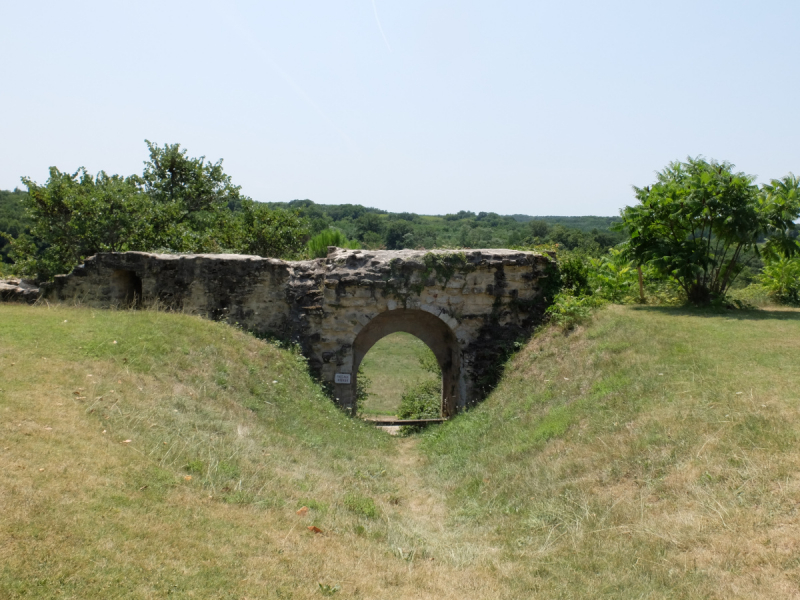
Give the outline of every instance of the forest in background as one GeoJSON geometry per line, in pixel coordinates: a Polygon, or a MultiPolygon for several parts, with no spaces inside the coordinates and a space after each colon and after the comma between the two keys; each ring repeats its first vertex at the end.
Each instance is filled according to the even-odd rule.
{"type": "Polygon", "coordinates": [[[91,174],[82,168],[71,174],[52,166],[46,184],[22,177],[26,190],[0,191],[0,272],[46,282],[99,252],[234,253],[288,259],[323,258],[329,247],[400,250],[508,248],[558,252],[561,291],[552,308],[569,322],[599,302],[644,302],[730,305],[731,290],[757,284],[748,298],[764,294],[781,303],[800,304],[800,178],[792,174],[757,185],[754,176],[735,171],[734,164],[697,157],[670,163],[650,186],[632,188],[637,202],[622,209],[619,217],[502,215],[492,212],[461,211],[443,215],[422,215],[410,212],[391,212],[356,204],[322,205],[307,199],[276,203],[259,203],[246,196],[224,171],[222,163],[191,156],[178,144],[159,145],[145,139],[149,155],[140,175],[91,174]]]}
{"type": "MultiPolygon", "coordinates": [[[[592,254],[601,253],[624,240],[623,234],[610,230],[611,225],[619,221],[619,217],[579,216],[575,217],[557,216],[499,215],[495,213],[462,211],[456,214],[436,215],[422,215],[407,212],[395,213],[356,204],[326,205],[307,200],[295,200],[290,202],[262,204],[272,210],[288,210],[307,220],[309,235],[313,236],[329,228],[339,229],[348,240],[357,240],[363,247],[371,249],[440,248],[483,248],[514,247],[544,244],[557,244],[567,250],[582,249],[592,254]]],[[[23,201],[28,195],[25,190],[16,189],[12,191],[0,190],[0,237],[0,254],[0,261],[11,264],[9,238],[16,238],[31,229],[32,221],[24,210],[23,201]]],[[[234,204],[230,210],[234,213],[242,211],[241,204],[234,204]]]]}
{"type": "Polygon", "coordinates": [[[621,220],[617,217],[500,215],[496,213],[463,211],[454,214],[436,215],[424,215],[408,212],[395,213],[355,204],[328,205],[318,204],[310,200],[296,200],[285,203],[267,203],[270,208],[294,211],[308,220],[311,234],[315,235],[331,227],[338,229],[350,240],[356,240],[364,247],[370,249],[386,248],[392,250],[411,248],[504,248],[545,244],[557,244],[568,249],[582,248],[600,253],[625,240],[625,235],[610,230],[612,224],[621,220]]]}

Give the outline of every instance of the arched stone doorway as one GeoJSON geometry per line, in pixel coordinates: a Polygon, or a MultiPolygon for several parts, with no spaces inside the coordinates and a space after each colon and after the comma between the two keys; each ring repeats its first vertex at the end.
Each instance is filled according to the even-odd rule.
{"type": "Polygon", "coordinates": [[[380,313],[362,328],[353,343],[353,375],[350,385],[351,397],[355,398],[356,392],[358,369],[365,355],[376,342],[386,336],[398,332],[404,332],[415,336],[425,343],[435,355],[442,374],[442,416],[449,417],[455,414],[460,401],[460,350],[454,333],[446,323],[439,318],[424,310],[406,309],[396,309],[380,313]]]}

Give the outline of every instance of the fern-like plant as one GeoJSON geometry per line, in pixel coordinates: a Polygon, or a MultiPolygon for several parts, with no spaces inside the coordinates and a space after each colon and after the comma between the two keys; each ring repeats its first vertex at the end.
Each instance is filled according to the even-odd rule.
{"type": "Polygon", "coordinates": [[[348,239],[339,229],[329,228],[322,231],[318,234],[310,239],[307,245],[307,250],[310,258],[326,258],[329,246],[334,246],[342,248],[357,249],[361,247],[358,241],[348,239]]]}

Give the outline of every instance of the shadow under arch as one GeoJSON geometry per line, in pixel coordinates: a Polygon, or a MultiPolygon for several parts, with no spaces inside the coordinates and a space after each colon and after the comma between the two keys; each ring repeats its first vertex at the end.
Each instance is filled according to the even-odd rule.
{"type": "Polygon", "coordinates": [[[373,345],[385,336],[398,332],[404,332],[415,336],[425,343],[435,355],[442,373],[442,417],[452,417],[461,403],[459,382],[460,376],[460,349],[454,333],[446,323],[429,312],[416,309],[396,309],[381,313],[373,318],[358,334],[353,343],[353,379],[351,383],[352,394],[355,399],[358,369],[364,357],[373,345]]]}

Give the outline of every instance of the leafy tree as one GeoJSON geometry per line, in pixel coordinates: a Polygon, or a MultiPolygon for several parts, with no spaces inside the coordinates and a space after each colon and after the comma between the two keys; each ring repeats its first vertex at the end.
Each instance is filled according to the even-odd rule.
{"type": "Polygon", "coordinates": [[[798,243],[798,230],[795,223],[800,212],[800,179],[791,173],[782,179],[772,179],[769,184],[763,184],[758,200],[759,211],[764,215],[764,235],[768,237],[763,247],[765,258],[773,260],[781,256],[787,257],[794,255],[800,247],[798,243]]]}
{"type": "Polygon", "coordinates": [[[397,220],[390,223],[387,228],[386,233],[386,245],[387,249],[394,250],[402,249],[408,247],[410,240],[408,236],[413,236],[413,226],[408,221],[402,220],[397,220]]]}
{"type": "Polygon", "coordinates": [[[154,239],[151,223],[143,215],[149,214],[147,197],[142,192],[138,178],[109,175],[101,171],[95,178],[82,168],[72,174],[62,172],[51,166],[48,182],[42,186],[27,178],[22,178],[28,189],[28,195],[24,202],[32,224],[30,236],[24,235],[12,241],[11,257],[16,261],[15,270],[21,274],[43,280],[51,278],[56,274],[67,272],[89,255],[103,251],[122,251],[148,248],[154,239]]]}
{"type": "Polygon", "coordinates": [[[362,215],[355,222],[358,238],[362,241],[366,241],[366,236],[370,233],[381,234],[384,228],[384,219],[375,213],[370,212],[362,215]]]}
{"type": "Polygon", "coordinates": [[[215,163],[206,162],[204,157],[190,158],[180,144],[165,144],[162,148],[146,139],[150,154],[141,179],[146,193],[152,201],[153,210],[150,216],[156,236],[164,246],[175,251],[189,252],[216,251],[231,246],[232,208],[241,204],[240,187],[233,185],[230,176],[224,173],[221,159],[215,163]]]}
{"type": "Polygon", "coordinates": [[[640,204],[621,210],[622,221],[620,228],[631,236],[626,248],[631,256],[640,264],[650,261],[665,276],[672,276],[678,281],[690,301],[696,304],[708,304],[712,299],[723,297],[742,268],[741,260],[744,252],[751,249],[758,251],[757,243],[762,236],[768,236],[765,246],[769,252],[792,254],[800,247],[788,232],[795,229],[794,221],[800,213],[798,198],[798,180],[792,175],[758,189],[751,176],[733,170],[733,164],[689,158],[686,163],[674,162],[657,175],[657,182],[651,186],[633,189],[640,204]]]}
{"type": "Polygon", "coordinates": [[[72,174],[62,172],[52,166],[47,184],[40,185],[27,178],[22,178],[29,190],[22,202],[32,223],[29,235],[20,235],[11,242],[11,258],[16,261],[14,268],[17,273],[43,280],[68,271],[87,257],[98,252],[138,250],[142,251],[165,250],[188,252],[209,252],[230,251],[272,256],[294,256],[301,252],[308,236],[307,223],[293,211],[271,210],[242,196],[222,169],[221,162],[206,162],[204,157],[191,158],[177,144],[160,147],[147,141],[150,155],[142,176],[109,175],[101,171],[95,178],[82,168],[72,174]]]}
{"type": "Polygon", "coordinates": [[[538,220],[533,220],[528,222],[528,227],[532,236],[536,238],[544,239],[548,234],[550,230],[550,225],[546,221],[538,220]]]}
{"type": "Polygon", "coordinates": [[[11,249],[10,242],[29,230],[32,223],[25,211],[23,203],[28,193],[18,189],[12,191],[0,190],[0,262],[10,262],[9,253],[11,249]]]}
{"type": "Polygon", "coordinates": [[[254,202],[249,199],[243,199],[238,219],[240,229],[233,246],[234,251],[268,257],[290,257],[299,255],[303,251],[308,236],[308,225],[306,220],[299,216],[296,212],[278,209],[273,211],[266,205],[254,202]]]}

